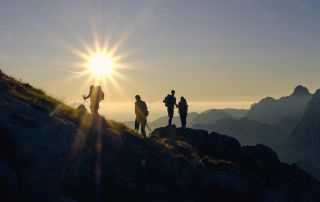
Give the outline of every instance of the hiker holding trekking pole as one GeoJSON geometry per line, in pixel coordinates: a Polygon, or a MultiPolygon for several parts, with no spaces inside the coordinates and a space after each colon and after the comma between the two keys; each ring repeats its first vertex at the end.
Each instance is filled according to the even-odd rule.
{"type": "MultiPolygon", "coordinates": [[[[136,117],[135,122],[135,129],[138,133],[138,131],[141,124],[141,132],[144,138],[147,138],[146,135],[145,127],[147,126],[147,118],[149,114],[148,108],[145,102],[141,100],[141,99],[140,95],[136,95],[135,98],[136,99],[135,106],[135,113],[136,117]]],[[[150,129],[148,125],[149,131],[150,129]]]]}
{"type": "Polygon", "coordinates": [[[98,115],[99,105],[102,100],[104,100],[104,92],[102,90],[101,86],[97,86],[91,85],[90,87],[90,91],[88,95],[88,96],[83,95],[83,99],[85,100],[89,98],[90,98],[90,108],[92,115],[98,115]]]}

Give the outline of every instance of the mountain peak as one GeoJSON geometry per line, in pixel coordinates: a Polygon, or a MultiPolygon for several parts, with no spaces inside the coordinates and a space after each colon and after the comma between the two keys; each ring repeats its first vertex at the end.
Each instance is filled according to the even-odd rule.
{"type": "Polygon", "coordinates": [[[314,95],[319,97],[320,95],[320,89],[316,90],[316,91],[314,95]]]}
{"type": "Polygon", "coordinates": [[[306,96],[311,95],[311,92],[310,94],[309,89],[301,85],[299,85],[294,89],[294,93],[293,91],[292,96],[306,96]]]}

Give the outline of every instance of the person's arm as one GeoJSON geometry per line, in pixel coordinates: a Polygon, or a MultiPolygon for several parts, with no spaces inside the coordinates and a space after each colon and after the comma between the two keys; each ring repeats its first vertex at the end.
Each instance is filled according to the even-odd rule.
{"type": "Polygon", "coordinates": [[[138,111],[139,111],[137,102],[135,102],[135,115],[138,115],[138,111]]]}
{"type": "Polygon", "coordinates": [[[175,105],[178,109],[179,108],[178,104],[177,106],[176,97],[175,100],[175,105]]]}
{"type": "Polygon", "coordinates": [[[91,97],[92,90],[91,88],[88,96],[83,95],[83,99],[85,100],[91,97]]]}
{"type": "Polygon", "coordinates": [[[87,96],[83,95],[83,99],[85,100],[89,98],[90,96],[89,95],[87,96]]]}

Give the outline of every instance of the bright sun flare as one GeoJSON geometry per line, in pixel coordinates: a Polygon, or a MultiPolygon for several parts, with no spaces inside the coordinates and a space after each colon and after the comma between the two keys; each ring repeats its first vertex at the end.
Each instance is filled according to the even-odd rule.
{"type": "Polygon", "coordinates": [[[95,55],[90,58],[89,64],[92,74],[93,74],[97,77],[106,77],[111,75],[112,74],[113,66],[113,61],[111,57],[106,54],[98,54],[100,55],[95,55]]]}

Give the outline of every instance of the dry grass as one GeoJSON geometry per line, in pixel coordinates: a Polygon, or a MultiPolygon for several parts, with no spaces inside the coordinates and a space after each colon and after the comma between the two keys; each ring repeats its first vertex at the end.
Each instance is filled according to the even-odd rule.
{"type": "MultiPolygon", "coordinates": [[[[9,95],[22,101],[28,104],[32,107],[40,111],[59,118],[70,121],[82,128],[88,128],[96,118],[90,114],[85,112],[84,114],[59,100],[54,98],[47,95],[43,90],[34,88],[30,84],[19,81],[5,74],[0,70],[0,92],[5,91],[9,95]]],[[[119,123],[115,121],[106,121],[103,117],[101,120],[106,123],[108,129],[116,134],[123,134],[127,133],[136,134],[134,130],[130,129],[123,124],[119,123]]]]}
{"type": "Polygon", "coordinates": [[[32,107],[40,111],[57,117],[62,118],[75,123],[78,124],[78,115],[76,111],[71,107],[60,101],[54,98],[47,95],[43,90],[34,88],[30,84],[19,81],[5,74],[0,70],[0,90],[4,91],[9,95],[22,101],[28,104],[32,107]]]}
{"type": "Polygon", "coordinates": [[[115,134],[119,134],[119,135],[128,133],[137,135],[138,136],[140,135],[138,134],[137,134],[135,130],[129,128],[124,124],[117,122],[113,120],[109,120],[108,122],[108,126],[109,130],[113,132],[115,134]]]}

